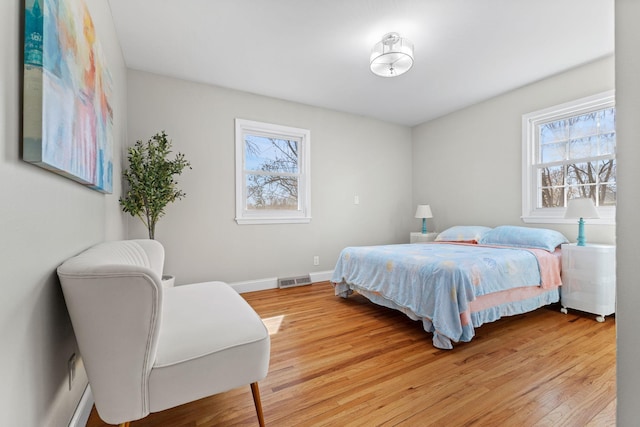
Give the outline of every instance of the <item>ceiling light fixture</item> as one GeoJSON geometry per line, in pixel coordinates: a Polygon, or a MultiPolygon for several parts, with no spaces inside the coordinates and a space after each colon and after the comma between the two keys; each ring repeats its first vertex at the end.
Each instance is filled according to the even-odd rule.
{"type": "Polygon", "coordinates": [[[383,36],[382,40],[374,45],[371,53],[370,62],[371,71],[378,76],[387,77],[393,77],[401,75],[408,71],[413,66],[413,44],[405,38],[400,37],[398,33],[392,32],[383,36]]]}

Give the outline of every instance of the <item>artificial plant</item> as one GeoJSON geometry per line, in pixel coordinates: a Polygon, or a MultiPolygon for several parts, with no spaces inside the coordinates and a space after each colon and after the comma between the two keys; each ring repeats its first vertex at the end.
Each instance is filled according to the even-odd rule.
{"type": "Polygon", "coordinates": [[[124,197],[119,199],[122,210],[140,218],[148,230],[150,239],[154,239],[156,223],[165,214],[164,209],[170,203],[185,197],[186,193],[179,189],[175,176],[180,175],[185,168],[191,169],[190,162],[185,159],[184,154],[178,152],[173,160],[169,159],[171,152],[171,142],[164,131],[160,131],[146,142],[140,140],[136,141],[135,145],[127,149],[129,168],[122,173],[129,186],[124,197]]]}

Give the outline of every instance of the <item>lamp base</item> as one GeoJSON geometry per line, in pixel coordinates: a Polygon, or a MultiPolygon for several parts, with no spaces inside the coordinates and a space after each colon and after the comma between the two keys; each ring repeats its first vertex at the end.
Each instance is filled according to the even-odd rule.
{"type": "Polygon", "coordinates": [[[422,234],[427,234],[426,222],[426,218],[422,218],[423,222],[422,220],[422,234]]]}
{"type": "Polygon", "coordinates": [[[584,222],[583,218],[580,218],[578,224],[579,225],[577,241],[577,246],[585,246],[586,240],[585,234],[584,231],[584,222]]]}

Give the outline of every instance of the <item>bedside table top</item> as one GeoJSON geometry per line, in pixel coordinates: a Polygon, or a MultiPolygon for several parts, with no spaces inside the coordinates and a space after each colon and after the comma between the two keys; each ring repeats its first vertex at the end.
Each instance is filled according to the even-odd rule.
{"type": "Polygon", "coordinates": [[[583,246],[578,246],[577,243],[570,243],[566,244],[562,244],[560,247],[564,249],[566,247],[581,249],[586,249],[590,248],[597,249],[606,249],[615,248],[615,245],[611,244],[591,243],[587,243],[583,246]]]}
{"type": "Polygon", "coordinates": [[[420,232],[411,232],[410,235],[410,243],[433,242],[439,233],[435,232],[428,232],[424,234],[420,232]]]}

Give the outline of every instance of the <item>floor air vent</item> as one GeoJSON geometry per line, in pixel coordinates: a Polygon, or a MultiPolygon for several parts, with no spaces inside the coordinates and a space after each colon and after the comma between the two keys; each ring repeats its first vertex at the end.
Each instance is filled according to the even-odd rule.
{"type": "Polygon", "coordinates": [[[309,275],[304,276],[292,277],[278,279],[278,288],[289,288],[291,287],[307,285],[312,283],[309,275]]]}

